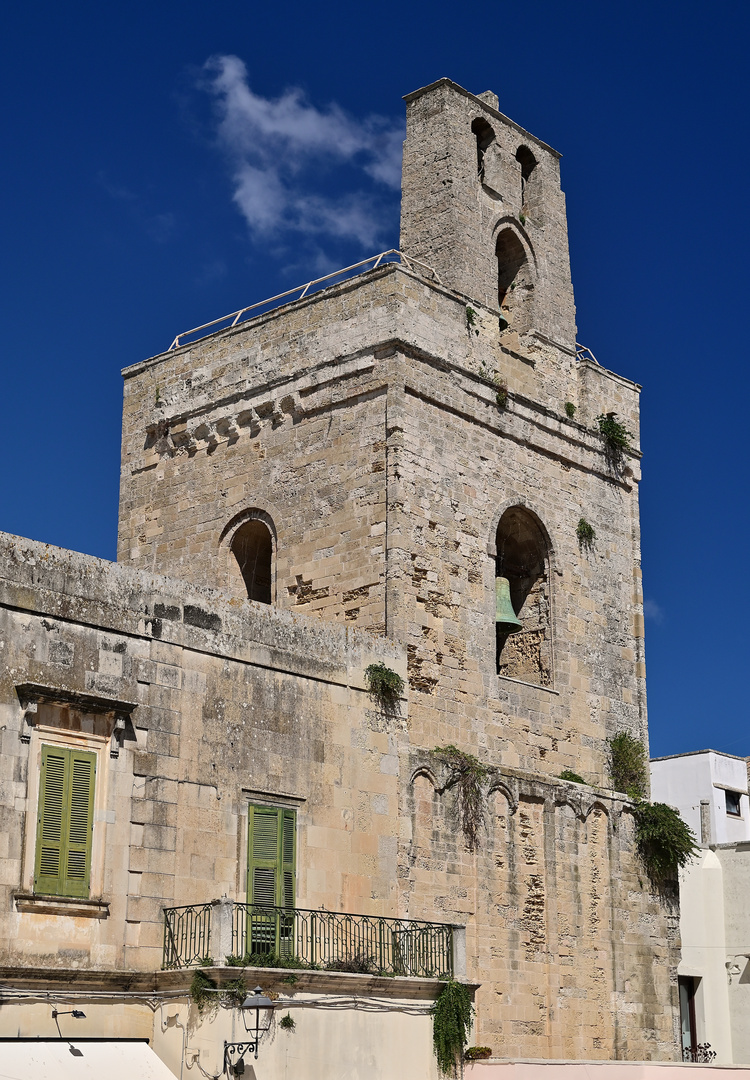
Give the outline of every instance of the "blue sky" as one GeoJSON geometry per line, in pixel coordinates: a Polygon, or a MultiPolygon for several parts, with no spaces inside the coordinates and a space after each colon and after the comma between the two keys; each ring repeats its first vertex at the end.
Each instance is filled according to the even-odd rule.
{"type": "Polygon", "coordinates": [[[654,755],[711,747],[750,755],[746,698],[748,648],[747,347],[748,237],[747,53],[750,5],[730,2],[534,3],[426,3],[300,4],[162,2],[8,5],[0,23],[2,95],[2,378],[6,441],[0,469],[0,529],[108,558],[115,554],[122,367],[168,347],[175,333],[398,243],[398,196],[394,170],[403,124],[402,95],[445,75],[474,92],[497,91],[502,111],[562,152],[580,338],[605,366],[642,383],[644,478],[641,493],[651,747],[654,755]]]}

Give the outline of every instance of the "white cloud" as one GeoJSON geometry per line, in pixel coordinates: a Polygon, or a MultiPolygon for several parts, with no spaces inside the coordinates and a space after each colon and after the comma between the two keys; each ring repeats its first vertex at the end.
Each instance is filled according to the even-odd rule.
{"type": "Polygon", "coordinates": [[[245,64],[236,56],[224,55],[211,58],[204,67],[208,77],[206,87],[216,103],[218,143],[229,159],[234,186],[233,198],[253,232],[267,239],[270,235],[292,232],[357,241],[363,248],[371,248],[383,239],[383,199],[386,193],[399,190],[403,127],[381,117],[370,116],[361,121],[348,115],[335,103],[322,110],[308,102],[300,89],[290,88],[277,99],[264,98],[250,90],[245,64]],[[342,164],[360,171],[367,190],[331,195],[330,170],[342,164]],[[328,168],[327,192],[314,193],[315,178],[328,168]]]}
{"type": "Polygon", "coordinates": [[[664,623],[665,613],[661,606],[652,600],[646,599],[643,604],[644,614],[645,618],[657,624],[664,623]]]}

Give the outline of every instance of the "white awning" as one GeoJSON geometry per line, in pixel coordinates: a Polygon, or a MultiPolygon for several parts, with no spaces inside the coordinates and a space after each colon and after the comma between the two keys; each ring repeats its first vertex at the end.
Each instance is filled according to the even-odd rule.
{"type": "Polygon", "coordinates": [[[117,1041],[36,1040],[32,1041],[3,1040],[0,1044],[0,1080],[100,1080],[104,1077],[110,1080],[175,1080],[174,1075],[145,1042],[117,1041]]]}

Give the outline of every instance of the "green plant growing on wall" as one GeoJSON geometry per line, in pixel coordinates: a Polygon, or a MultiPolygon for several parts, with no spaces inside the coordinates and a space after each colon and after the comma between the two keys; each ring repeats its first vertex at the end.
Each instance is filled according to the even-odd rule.
{"type": "Polygon", "coordinates": [[[279,1024],[280,1028],[287,1031],[293,1031],[296,1027],[295,1020],[291,1016],[289,1012],[280,1019],[279,1024]]]}
{"type": "Polygon", "coordinates": [[[576,534],[580,547],[587,550],[591,549],[596,539],[596,533],[593,527],[581,516],[576,529],[576,534]]]}
{"type": "Polygon", "coordinates": [[[614,790],[624,792],[630,797],[636,799],[644,799],[648,793],[649,777],[648,759],[643,742],[626,731],[619,731],[608,741],[610,777],[614,790]]]}
{"type": "Polygon", "coordinates": [[[367,666],[365,673],[365,677],[368,693],[385,708],[394,708],[403,692],[404,688],[404,681],[397,673],[381,662],[367,666]]]}
{"type": "Polygon", "coordinates": [[[463,1058],[468,1061],[481,1060],[489,1059],[492,1055],[492,1050],[490,1047],[480,1046],[467,1047],[463,1058]]]}
{"type": "Polygon", "coordinates": [[[443,790],[456,787],[458,795],[458,813],[467,848],[471,852],[478,847],[478,834],[483,818],[483,785],[493,770],[479,761],[476,757],[460,750],[452,744],[434,748],[434,753],[440,756],[449,769],[449,775],[443,790]]]}
{"type": "Polygon", "coordinates": [[[608,459],[613,466],[618,467],[622,461],[624,452],[630,449],[630,441],[633,436],[623,424],[619,421],[615,412],[609,412],[596,418],[600,434],[603,438],[608,459]]]}
{"type": "Polygon", "coordinates": [[[203,1014],[208,1007],[212,1013],[221,1006],[229,1008],[240,1008],[247,995],[247,989],[243,979],[239,979],[228,982],[222,987],[218,987],[215,981],[210,978],[204,971],[198,970],[194,973],[189,992],[191,1000],[196,1004],[199,1014],[203,1014]]]}
{"type": "Polygon", "coordinates": [[[433,1023],[433,1045],[440,1072],[445,1076],[456,1075],[468,1038],[473,1012],[469,989],[463,984],[451,979],[446,982],[431,1008],[433,1023]]]}
{"type": "Polygon", "coordinates": [[[476,325],[477,312],[472,307],[468,306],[465,308],[467,329],[470,335],[473,332],[477,337],[479,334],[479,330],[476,325]]]}
{"type": "Polygon", "coordinates": [[[663,803],[649,803],[645,798],[648,788],[648,760],[644,743],[623,730],[608,741],[610,756],[610,773],[614,789],[625,792],[637,802],[634,809],[636,850],[653,887],[666,896],[676,895],[678,870],[687,864],[699,850],[694,834],[675,809],[663,803]]]}
{"type": "Polygon", "coordinates": [[[499,408],[504,410],[507,406],[508,400],[508,391],[507,386],[503,383],[497,381],[495,382],[496,388],[496,401],[499,408]]]}
{"type": "Polygon", "coordinates": [[[564,403],[564,410],[568,418],[573,419],[576,413],[577,409],[575,405],[572,402],[568,401],[564,403]]]}
{"type": "Polygon", "coordinates": [[[637,851],[645,867],[652,885],[663,893],[676,891],[678,870],[687,864],[694,855],[700,850],[696,842],[696,838],[686,823],[675,809],[663,803],[640,802],[634,810],[637,851]]]}
{"type": "Polygon", "coordinates": [[[571,770],[565,769],[559,775],[559,779],[580,784],[586,784],[585,779],[578,774],[571,770]]]}
{"type": "Polygon", "coordinates": [[[208,1006],[213,1007],[218,1006],[218,997],[216,993],[217,988],[215,982],[211,979],[201,970],[197,970],[194,974],[191,983],[189,993],[191,999],[195,1004],[201,1017],[208,1006]]]}
{"type": "Polygon", "coordinates": [[[317,965],[308,963],[294,954],[280,955],[274,952],[255,952],[242,955],[230,955],[226,957],[226,965],[236,967],[269,967],[287,969],[318,970],[317,965]]]}
{"type": "Polygon", "coordinates": [[[527,217],[523,212],[519,214],[519,220],[522,226],[526,224],[527,217]]]}

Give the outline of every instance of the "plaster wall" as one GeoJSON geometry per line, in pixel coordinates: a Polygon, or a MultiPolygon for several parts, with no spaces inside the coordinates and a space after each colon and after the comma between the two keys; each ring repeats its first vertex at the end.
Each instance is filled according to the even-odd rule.
{"type": "Polygon", "coordinates": [[[650,764],[652,798],[676,807],[697,838],[701,840],[700,803],[705,800],[709,803],[710,827],[709,843],[713,845],[738,842],[750,839],[750,805],[748,801],[747,764],[743,758],[707,750],[700,752],[653,759],[650,764]],[[726,813],[726,789],[740,794],[740,816],[726,813]]]}
{"type": "Polygon", "coordinates": [[[716,852],[704,849],[699,856],[680,872],[680,915],[681,955],[678,974],[700,979],[696,995],[697,1042],[708,1043],[716,1053],[716,1064],[726,1064],[747,1059],[734,1057],[732,1027],[730,1022],[728,978],[726,964],[726,915],[722,861],[716,852]]]}
{"type": "Polygon", "coordinates": [[[750,893],[750,844],[744,843],[716,848],[716,855],[722,867],[724,886],[724,902],[725,950],[723,955],[731,1026],[733,1061],[750,1065],[750,915],[748,911],[747,898],[750,893]]]}

